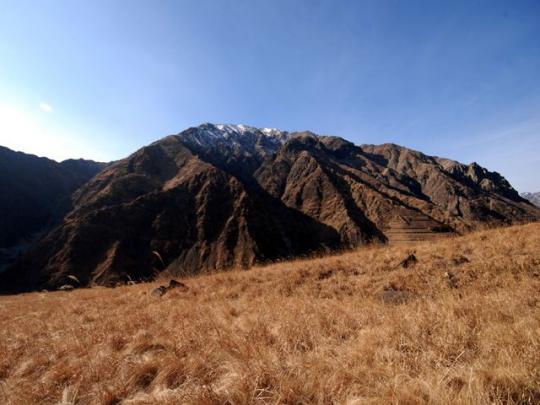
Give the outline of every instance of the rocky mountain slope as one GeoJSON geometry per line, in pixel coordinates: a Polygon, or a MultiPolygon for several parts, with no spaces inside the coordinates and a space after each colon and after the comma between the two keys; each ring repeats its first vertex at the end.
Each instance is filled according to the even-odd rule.
{"type": "Polygon", "coordinates": [[[521,193],[521,197],[522,197],[528,200],[533,204],[538,207],[540,207],[540,192],[533,193],[529,192],[523,192],[525,193],[521,193]]]}
{"type": "Polygon", "coordinates": [[[160,140],[109,166],[79,189],[74,196],[75,207],[61,224],[4,276],[1,284],[23,288],[59,287],[75,276],[82,285],[105,284],[150,278],[164,270],[180,274],[235,267],[248,267],[256,263],[365,244],[398,241],[419,235],[429,236],[444,232],[464,232],[486,226],[523,222],[540,219],[540,211],[518,194],[503,177],[474,164],[464,165],[450,160],[433,157],[393,144],[357,146],[341,138],[321,136],[308,132],[290,133],[273,129],[260,129],[244,126],[204,124],[160,140]]]}
{"type": "Polygon", "coordinates": [[[8,255],[10,249],[16,250],[33,239],[34,235],[43,232],[61,221],[63,216],[72,208],[70,197],[72,193],[104,167],[104,164],[86,160],[67,160],[59,163],[49,159],[14,151],[4,147],[0,147],[0,254],[8,255]]]}

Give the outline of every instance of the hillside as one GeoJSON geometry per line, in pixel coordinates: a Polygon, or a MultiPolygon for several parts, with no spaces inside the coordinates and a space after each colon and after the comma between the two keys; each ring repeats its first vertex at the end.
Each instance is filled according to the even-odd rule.
{"type": "Polygon", "coordinates": [[[540,210],[521,197],[502,176],[473,163],[468,165],[432,156],[393,144],[357,146],[339,137],[321,136],[308,132],[291,133],[274,129],[259,129],[242,125],[222,125],[204,124],[160,140],[109,166],[77,191],[74,198],[75,205],[62,224],[50,233],[0,281],[0,285],[18,290],[55,289],[69,282],[74,275],[83,285],[112,285],[133,280],[150,280],[163,270],[178,275],[234,268],[247,268],[257,264],[335,250],[349,249],[364,245],[434,239],[445,233],[462,233],[487,227],[520,223],[540,219],[540,210]]]}
{"type": "Polygon", "coordinates": [[[36,235],[47,231],[60,222],[65,214],[71,210],[71,194],[83,184],[100,171],[106,165],[88,160],[67,160],[60,163],[49,159],[14,151],[0,146],[0,270],[11,250],[16,251],[33,239],[36,235]]]}
{"type": "Polygon", "coordinates": [[[167,280],[112,289],[101,287],[64,292],[34,293],[0,297],[0,402],[12,404],[52,403],[111,404],[187,403],[192,404],[225,403],[522,403],[540,403],[540,223],[496,229],[404,247],[375,246],[335,256],[280,263],[252,269],[181,279],[184,284],[159,297],[151,292],[167,280]],[[413,251],[416,261],[409,257],[406,268],[403,262],[413,251]]]}

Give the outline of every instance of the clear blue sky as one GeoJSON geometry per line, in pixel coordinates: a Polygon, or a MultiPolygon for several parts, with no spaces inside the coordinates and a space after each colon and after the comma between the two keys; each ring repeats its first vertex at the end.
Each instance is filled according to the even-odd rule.
{"type": "Polygon", "coordinates": [[[436,155],[453,158],[468,163],[475,161],[505,175],[519,191],[540,191],[540,0],[476,1],[381,1],[222,0],[126,1],[0,0],[0,145],[54,158],[81,157],[103,160],[118,159],[163,136],[206,122],[238,123],[291,130],[308,129],[318,133],[342,136],[358,144],[393,142],[436,155]]]}

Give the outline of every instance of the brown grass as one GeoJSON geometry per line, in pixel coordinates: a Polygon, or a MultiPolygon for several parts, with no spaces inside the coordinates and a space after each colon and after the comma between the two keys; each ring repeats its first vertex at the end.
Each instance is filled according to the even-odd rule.
{"type": "Polygon", "coordinates": [[[80,404],[221,403],[344,403],[353,404],[376,403],[540,403],[540,223],[484,232],[413,246],[418,262],[405,270],[398,264],[410,253],[411,247],[374,247],[331,257],[282,263],[260,268],[185,279],[189,291],[173,290],[160,298],[149,294],[159,283],[143,284],[112,289],[98,288],[68,292],[38,293],[0,297],[0,403],[15,404],[45,403],[80,404]]]}

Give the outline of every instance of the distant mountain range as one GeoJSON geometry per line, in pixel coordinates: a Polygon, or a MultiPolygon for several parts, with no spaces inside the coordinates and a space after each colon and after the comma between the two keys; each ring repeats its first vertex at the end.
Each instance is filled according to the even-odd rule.
{"type": "Polygon", "coordinates": [[[532,192],[523,192],[525,193],[521,193],[521,197],[522,197],[530,201],[530,202],[538,207],[540,207],[540,192],[530,193],[532,192]]]}
{"type": "MultiPolygon", "coordinates": [[[[291,133],[274,129],[261,129],[240,125],[204,124],[162,139],[99,171],[104,166],[92,162],[84,175],[53,192],[47,180],[36,180],[29,174],[25,179],[11,180],[15,173],[3,176],[21,187],[34,189],[33,182],[40,184],[46,200],[65,201],[69,192],[84,182],[72,195],[73,208],[59,225],[49,233],[0,278],[0,284],[18,289],[57,288],[76,277],[82,285],[104,284],[149,279],[166,269],[173,274],[187,274],[234,267],[246,268],[256,263],[363,245],[406,239],[429,239],[443,232],[461,233],[483,227],[540,220],[540,210],[519,195],[500,174],[486,170],[475,163],[468,165],[432,156],[393,144],[357,146],[339,137],[317,135],[310,132],[291,133]]],[[[2,214],[20,216],[16,202],[2,214]]],[[[31,229],[40,229],[45,220],[34,226],[32,219],[25,219],[31,229]]],[[[26,194],[22,193],[17,197],[21,204],[28,204],[26,194]]],[[[20,161],[23,167],[32,162],[20,161]]]]}

